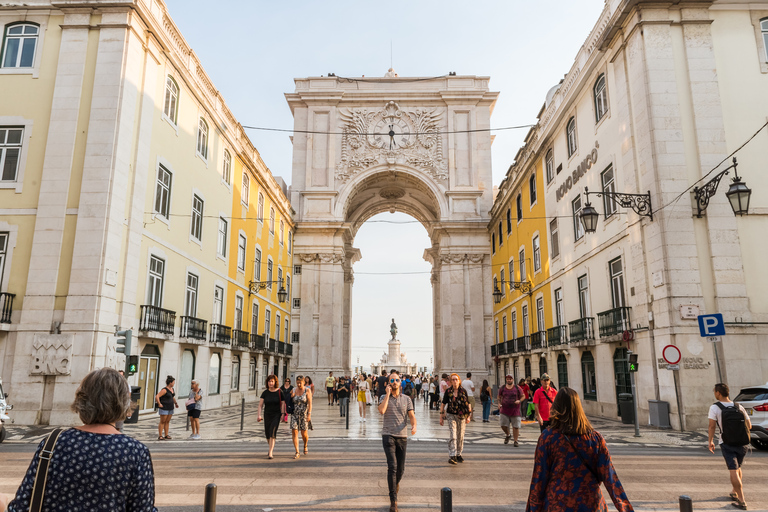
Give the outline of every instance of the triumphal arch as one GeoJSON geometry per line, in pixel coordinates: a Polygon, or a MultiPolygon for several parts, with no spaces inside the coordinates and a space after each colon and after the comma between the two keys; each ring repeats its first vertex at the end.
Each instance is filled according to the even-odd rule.
{"type": "MultiPolygon", "coordinates": [[[[297,226],[294,239],[294,271],[292,325],[294,352],[292,371],[318,376],[329,371],[351,373],[351,301],[354,279],[353,264],[362,257],[354,245],[356,232],[369,217],[382,212],[405,212],[424,224],[433,245],[425,250],[424,258],[432,264],[435,370],[442,371],[472,372],[478,377],[489,374],[492,337],[492,274],[488,227],[492,196],[490,116],[499,93],[488,91],[489,77],[452,75],[436,78],[402,78],[390,70],[385,77],[352,79],[333,76],[296,79],[296,90],[286,96],[294,118],[292,182],[290,196],[297,226]]],[[[397,250],[397,240],[392,241],[393,250],[397,250]]]]}

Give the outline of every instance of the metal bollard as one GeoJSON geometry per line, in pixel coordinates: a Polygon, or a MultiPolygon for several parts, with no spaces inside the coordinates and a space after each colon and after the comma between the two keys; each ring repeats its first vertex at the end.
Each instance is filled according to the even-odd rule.
{"type": "Polygon", "coordinates": [[[452,492],[451,488],[446,487],[441,489],[441,512],[453,512],[452,505],[452,492]]]}
{"type": "Polygon", "coordinates": [[[241,409],[240,428],[240,432],[243,432],[244,428],[244,414],[245,400],[243,397],[241,400],[241,409]]]}
{"type": "Polygon", "coordinates": [[[216,512],[216,506],[217,486],[213,483],[206,484],[204,505],[203,512],[216,512]]]}
{"type": "Polygon", "coordinates": [[[685,495],[681,495],[679,498],[679,506],[681,512],[693,512],[693,505],[692,500],[689,496],[685,495]]]}
{"type": "Polygon", "coordinates": [[[186,431],[189,431],[190,427],[190,420],[189,416],[186,416],[186,431]]]}

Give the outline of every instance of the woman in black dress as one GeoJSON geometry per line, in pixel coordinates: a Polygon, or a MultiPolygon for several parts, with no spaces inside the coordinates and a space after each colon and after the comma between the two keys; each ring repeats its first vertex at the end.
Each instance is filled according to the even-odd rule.
{"type": "Polygon", "coordinates": [[[281,416],[285,414],[285,400],[279,387],[278,378],[274,375],[270,375],[267,379],[267,389],[262,393],[259,404],[258,417],[258,422],[264,420],[266,437],[269,444],[268,459],[273,459],[273,450],[275,445],[278,427],[280,422],[281,416]],[[262,419],[262,409],[265,414],[262,419]]]}
{"type": "Polygon", "coordinates": [[[291,393],[294,388],[291,384],[291,378],[286,377],[284,381],[284,385],[280,389],[282,393],[283,398],[286,403],[286,413],[283,417],[283,421],[287,423],[289,414],[290,416],[293,412],[293,406],[292,402],[289,397],[291,397],[291,393]]]}

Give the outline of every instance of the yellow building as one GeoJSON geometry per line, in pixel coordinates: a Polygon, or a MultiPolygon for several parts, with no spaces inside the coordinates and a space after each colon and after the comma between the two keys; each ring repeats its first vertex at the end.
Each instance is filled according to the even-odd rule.
{"type": "MultiPolygon", "coordinates": [[[[505,374],[514,374],[516,381],[527,376],[534,377],[553,371],[554,364],[548,342],[548,328],[553,327],[553,309],[550,303],[548,243],[547,239],[548,227],[544,202],[546,164],[544,156],[527,152],[524,147],[517,154],[515,163],[510,167],[498,190],[491,213],[492,219],[489,228],[492,247],[492,267],[494,287],[494,344],[491,350],[495,365],[496,384],[503,384],[505,374]]],[[[532,130],[525,141],[536,135],[532,130]]],[[[550,336],[556,333],[552,329],[550,336]]]]}
{"type": "Polygon", "coordinates": [[[130,352],[140,359],[130,384],[141,386],[140,411],[154,410],[154,396],[169,375],[176,378],[176,393],[184,397],[193,378],[202,384],[205,409],[256,399],[266,373],[283,373],[291,353],[286,326],[290,324],[290,308],[277,297],[282,286],[290,291],[292,231],[286,187],[270,173],[173,22],[162,0],[140,0],[120,6],[105,0],[84,0],[66,3],[39,1],[19,9],[11,5],[0,6],[0,29],[4,36],[0,65],[0,283],[0,376],[14,406],[14,419],[20,423],[68,424],[76,420],[68,408],[77,385],[86,373],[97,367],[123,367],[124,357],[117,352],[116,325],[133,333],[130,352]],[[261,264],[255,265],[257,250],[261,251],[261,264]]]}

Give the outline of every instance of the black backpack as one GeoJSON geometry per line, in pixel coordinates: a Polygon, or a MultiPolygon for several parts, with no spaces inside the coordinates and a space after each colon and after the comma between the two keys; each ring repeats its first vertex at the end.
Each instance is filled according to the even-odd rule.
{"type": "Polygon", "coordinates": [[[722,425],[719,425],[721,432],[723,443],[730,446],[740,447],[750,444],[750,434],[746,426],[746,422],[745,417],[738,405],[731,407],[727,407],[716,401],[715,405],[719,407],[721,411],[721,421],[722,425]]]}

